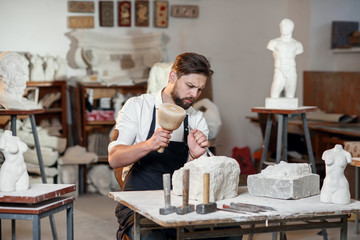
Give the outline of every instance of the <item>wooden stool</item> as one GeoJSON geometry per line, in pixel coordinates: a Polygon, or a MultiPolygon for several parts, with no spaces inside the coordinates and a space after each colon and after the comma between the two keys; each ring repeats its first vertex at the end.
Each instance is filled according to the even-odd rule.
{"type": "Polygon", "coordinates": [[[316,107],[301,107],[294,109],[273,109],[262,107],[256,107],[252,108],[252,112],[265,113],[269,114],[268,119],[266,125],[264,140],[264,146],[262,154],[260,167],[263,168],[263,165],[266,159],[266,155],[268,150],[272,123],[273,114],[277,114],[278,118],[277,146],[276,153],[276,163],[280,162],[281,158],[282,146],[283,148],[283,160],[287,162],[287,132],[288,116],[294,114],[301,114],[302,120],[306,142],[309,158],[311,165],[313,173],[316,173],[316,167],[311,143],[310,134],[306,118],[306,113],[314,111],[318,108],[316,107]],[[285,139],[282,141],[282,137],[285,139]]]}
{"type": "Polygon", "coordinates": [[[40,228],[41,230],[40,219],[65,210],[67,211],[67,239],[70,240],[74,239],[73,226],[73,202],[76,198],[74,196],[62,197],[61,196],[75,191],[75,184],[35,184],[30,186],[30,189],[25,191],[7,192],[0,192],[0,200],[1,204],[0,209],[0,239],[2,238],[1,231],[1,219],[12,219],[12,239],[15,239],[15,219],[28,220],[32,220],[33,224],[33,239],[40,239],[41,235],[40,228]]]}

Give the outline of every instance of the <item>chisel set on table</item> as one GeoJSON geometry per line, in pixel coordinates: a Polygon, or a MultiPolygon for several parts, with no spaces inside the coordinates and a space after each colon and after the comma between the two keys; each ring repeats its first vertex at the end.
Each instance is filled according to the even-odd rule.
{"type": "MultiPolygon", "coordinates": [[[[203,203],[196,206],[196,212],[199,214],[207,214],[213,212],[217,210],[224,211],[239,213],[249,214],[254,213],[258,213],[272,211],[277,211],[271,207],[251,204],[243,203],[237,203],[231,202],[230,205],[223,204],[222,208],[217,208],[217,204],[214,202],[209,204],[209,193],[210,177],[209,173],[205,173],[203,180],[203,203]]],[[[170,174],[164,174],[163,177],[164,194],[165,202],[165,208],[160,208],[158,212],[162,215],[170,214],[175,212],[178,214],[182,215],[195,211],[194,205],[190,205],[188,202],[189,198],[189,169],[184,169],[183,174],[183,206],[177,207],[171,206],[170,195],[170,174]]]]}

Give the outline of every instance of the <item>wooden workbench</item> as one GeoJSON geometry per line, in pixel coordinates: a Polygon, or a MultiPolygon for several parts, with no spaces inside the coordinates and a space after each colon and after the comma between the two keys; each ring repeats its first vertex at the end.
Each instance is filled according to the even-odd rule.
{"type": "MultiPolygon", "coordinates": [[[[217,202],[218,208],[225,204],[230,204],[230,202],[237,202],[254,204],[273,207],[277,210],[260,213],[251,213],[247,214],[222,211],[204,215],[197,214],[194,212],[184,215],[171,214],[167,215],[159,215],[159,208],[164,207],[164,195],[163,191],[139,191],[117,192],[110,192],[108,196],[134,210],[135,214],[135,223],[134,227],[135,239],[139,239],[140,227],[139,215],[143,216],[164,228],[176,228],[178,239],[188,238],[228,236],[269,232],[279,232],[295,230],[310,229],[340,228],[340,239],[347,240],[347,219],[349,214],[360,212],[360,202],[352,200],[350,204],[346,205],[325,204],[320,202],[319,195],[297,200],[283,200],[253,196],[248,193],[246,186],[239,188],[239,195],[235,198],[223,200],[217,202]],[[217,227],[228,227],[225,229],[221,228],[217,229],[217,227]]],[[[171,205],[177,206],[181,206],[182,202],[182,197],[171,194],[171,205]]],[[[199,204],[199,202],[194,201],[190,201],[190,204],[199,204]]]]}

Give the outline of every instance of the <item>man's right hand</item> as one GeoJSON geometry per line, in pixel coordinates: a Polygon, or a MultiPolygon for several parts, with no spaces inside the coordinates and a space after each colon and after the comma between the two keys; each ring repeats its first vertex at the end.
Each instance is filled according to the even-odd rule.
{"type": "Polygon", "coordinates": [[[152,137],[146,141],[149,149],[152,151],[156,151],[157,150],[161,147],[167,147],[170,141],[172,131],[163,129],[164,128],[160,128],[156,129],[152,137]]]}

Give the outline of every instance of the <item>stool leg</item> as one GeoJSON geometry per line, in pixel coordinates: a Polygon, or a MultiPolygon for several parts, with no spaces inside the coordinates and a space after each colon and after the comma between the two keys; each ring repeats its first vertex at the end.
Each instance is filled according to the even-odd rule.
{"type": "Polygon", "coordinates": [[[316,170],[316,166],[313,153],[311,142],[310,134],[306,118],[306,114],[304,113],[301,114],[302,118],[302,119],[304,131],[306,142],[309,158],[310,162],[312,166],[312,172],[314,173],[318,172],[316,170]]]}
{"type": "Polygon", "coordinates": [[[15,136],[16,136],[16,122],[17,116],[15,115],[11,115],[11,127],[12,135],[15,136]]]}
{"type": "Polygon", "coordinates": [[[278,116],[278,128],[277,139],[277,143],[276,160],[277,165],[280,162],[281,158],[282,141],[282,137],[283,123],[283,116],[284,115],[280,114],[278,116]]]}
{"type": "MultiPolygon", "coordinates": [[[[29,116],[31,117],[30,118],[32,129],[34,140],[37,156],[38,158],[39,166],[43,183],[47,183],[46,175],[44,169],[44,165],[41,152],[40,145],[37,132],[35,118],[33,114],[29,116]]],[[[53,238],[55,240],[57,240],[57,234],[55,225],[55,221],[53,215],[50,215],[49,218],[51,226],[53,238]]]]}
{"type": "Polygon", "coordinates": [[[12,240],[15,240],[16,238],[16,224],[14,219],[11,220],[11,224],[12,228],[11,226],[12,230],[12,240]]]}
{"type": "Polygon", "coordinates": [[[33,222],[33,240],[40,240],[41,237],[40,232],[41,234],[41,229],[40,229],[41,227],[39,215],[34,215],[32,220],[33,222]]]}
{"type": "Polygon", "coordinates": [[[67,209],[67,240],[73,240],[74,238],[73,221],[73,203],[71,203],[70,206],[71,207],[67,209]]]}
{"type": "Polygon", "coordinates": [[[261,158],[260,171],[263,169],[263,165],[266,160],[266,157],[268,149],[270,137],[271,130],[272,124],[272,120],[273,114],[269,114],[266,125],[265,135],[264,140],[264,145],[261,158]]]}
{"type": "Polygon", "coordinates": [[[284,115],[283,122],[283,157],[285,162],[288,162],[287,158],[288,142],[287,133],[288,119],[288,115],[284,115]]]}

